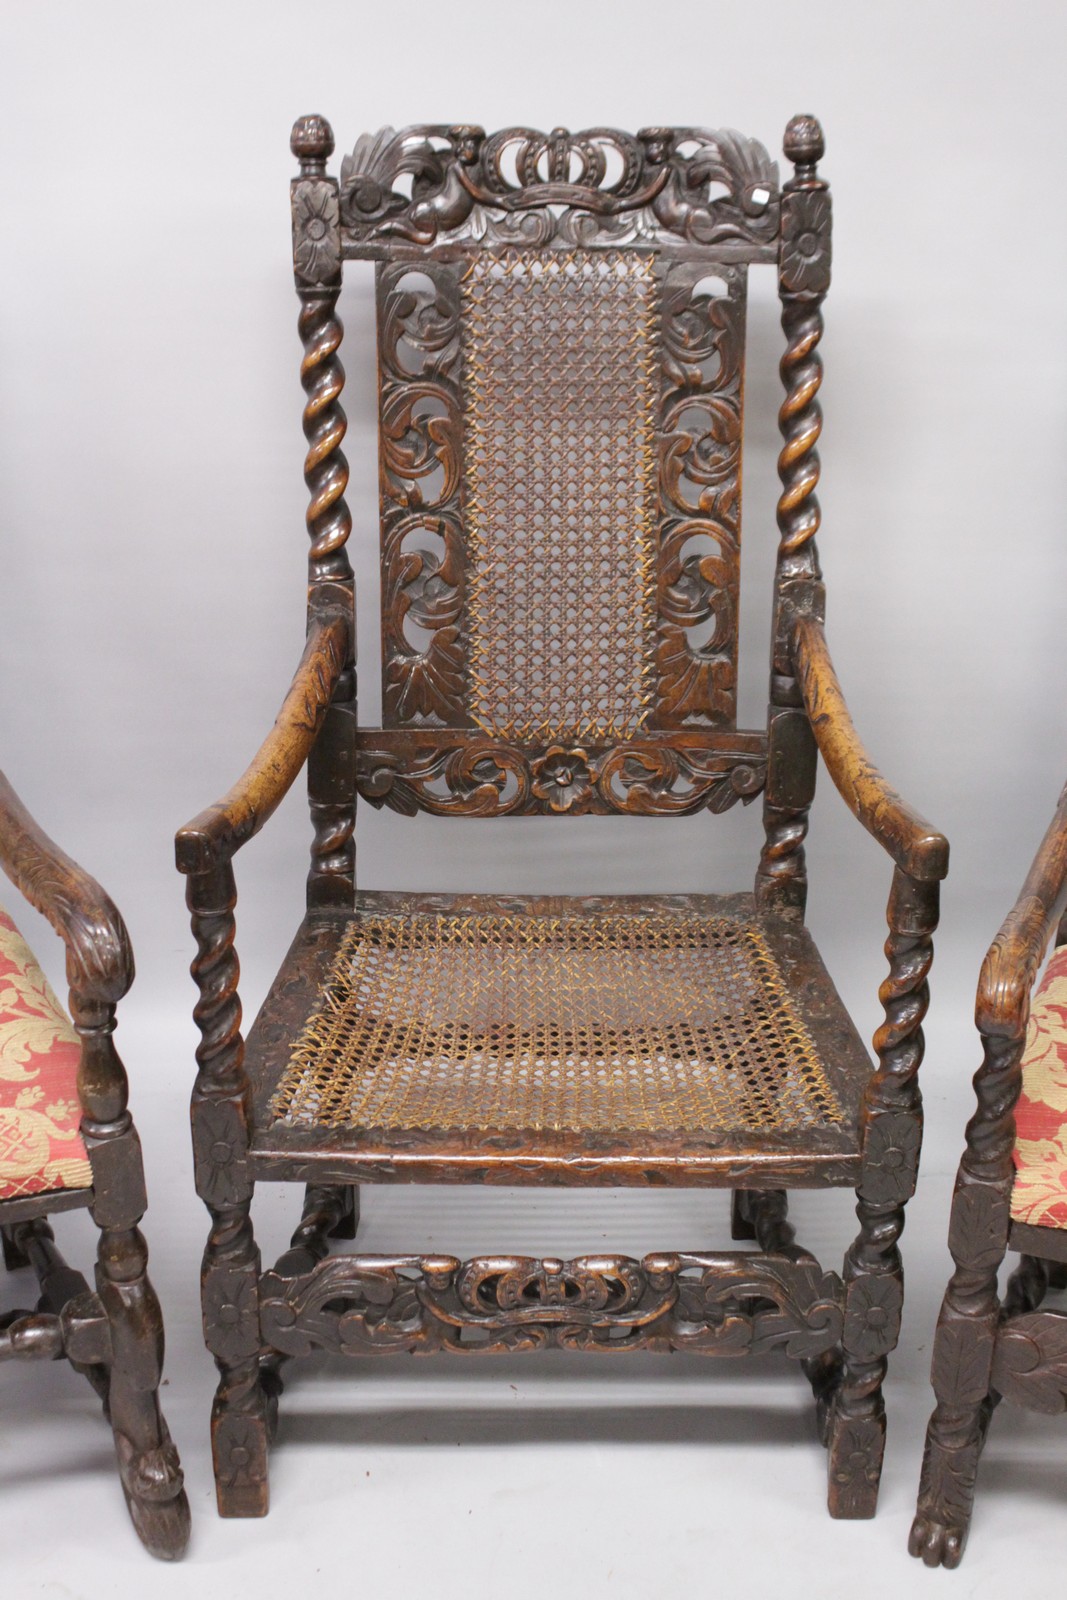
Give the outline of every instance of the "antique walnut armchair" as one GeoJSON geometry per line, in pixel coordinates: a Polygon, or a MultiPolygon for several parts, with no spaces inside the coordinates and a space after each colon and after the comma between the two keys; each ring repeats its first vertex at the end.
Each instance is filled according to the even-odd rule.
{"type": "Polygon", "coordinates": [[[134,1527],[151,1554],[170,1560],[182,1555],[188,1539],[190,1514],[178,1457],[158,1405],[164,1333],[160,1308],[147,1274],[147,1250],[138,1226],[146,1205],[140,1143],[127,1106],[127,1077],[113,1041],[116,1005],[134,980],[133,958],[123,920],[104,890],[42,832],[0,774],[0,866],[29,902],[47,918],[65,943],[69,1019],[11,919],[0,907],[0,1227],[5,1265],[14,1272],[33,1267],[40,1295],[34,1308],[0,1314],[0,1360],[54,1360],[65,1357],[97,1390],[113,1430],[120,1478],[134,1527]],[[59,1254],[49,1218],[56,1213],[87,1206],[99,1231],[95,1290],[59,1254]]]}
{"type": "Polygon", "coordinates": [[[826,650],[816,549],[821,310],[830,275],[830,206],[817,121],[795,117],[785,139],[795,173],[780,191],[775,166],[755,140],[692,129],[533,131],[430,126],[363,137],[335,180],[325,172],[334,136],[319,116],[295,124],[294,261],[300,306],[311,549],[308,643],[276,724],[243,779],[176,838],[197,944],[199,1071],[192,1102],[197,1187],[212,1216],[202,1275],[206,1340],[221,1372],[212,1420],[218,1504],[224,1516],[266,1512],[267,1454],[284,1361],[319,1348],[360,1355],[564,1348],[734,1354],[780,1347],[801,1362],[817,1394],[830,1458],[830,1507],[835,1516],[873,1515],[884,1445],[883,1375],[897,1335],[903,1289],[897,1241],[919,1161],[921,1020],[947,844],[887,786],[858,743],[826,650]],[[447,816],[713,813],[763,794],[765,840],[753,894],[599,898],[356,893],[353,836],[356,794],[376,806],[447,816]],[[330,1254],[330,1239],[355,1237],[358,1184],[398,1182],[706,1186],[733,1189],[733,1235],[756,1249],[548,1258],[330,1254]],[[735,710],[743,347],[748,263],[777,263],[787,345],[770,711],[766,729],[739,730],[735,710]],[[805,930],[804,842],[819,750],[848,804],[893,859],[885,1011],[873,1066],[805,930]],[[357,721],[337,304],[345,258],[377,263],[384,726],[357,721]],[[306,919],[245,1045],[240,1032],[232,857],[270,816],[306,761],[314,832],[306,919]],[[839,1277],[794,1243],[785,1191],[832,1185],[857,1188],[860,1229],[839,1277]],[[305,1209],[288,1253],[262,1272],[249,1213],[257,1178],[305,1183],[305,1209]]]}
{"type": "Polygon", "coordinates": [[[1067,1311],[1041,1306],[1048,1291],[1067,1288],[1067,915],[1067,794],[1065,790],[1016,902],[984,959],[977,990],[976,1022],[983,1043],[983,1059],[973,1082],[978,1103],[969,1123],[952,1202],[948,1243],[955,1265],[940,1312],[930,1372],[937,1402],[929,1423],[917,1509],[908,1548],[929,1565],[958,1566],[970,1523],[979,1458],[994,1408],[1002,1398],[1037,1412],[1056,1414],[1067,1411],[1067,1311]],[[1009,1249],[1021,1257],[1001,1300],[997,1274],[1009,1249]],[[1035,982],[1054,933],[1056,947],[1035,990],[1035,982]]]}

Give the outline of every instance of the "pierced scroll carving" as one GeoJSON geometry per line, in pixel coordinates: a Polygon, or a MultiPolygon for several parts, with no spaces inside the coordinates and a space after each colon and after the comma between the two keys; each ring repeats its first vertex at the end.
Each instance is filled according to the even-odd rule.
{"type": "Polygon", "coordinates": [[[466,663],[461,634],[466,582],[461,515],[461,432],[459,306],[458,279],[453,269],[430,263],[417,271],[399,265],[383,268],[379,290],[380,426],[380,482],[383,562],[382,599],[385,722],[388,727],[399,723],[469,725],[465,702],[466,663]]]}
{"type": "Polygon", "coordinates": [[[698,265],[668,267],[662,290],[662,400],[658,427],[661,522],[659,530],[657,684],[653,722],[660,726],[723,725],[734,721],[736,702],[737,621],[736,602],[739,581],[744,279],[736,269],[721,268],[723,295],[698,265]]]}
{"type": "Polygon", "coordinates": [[[842,1281],[799,1252],[781,1256],[666,1254],[636,1259],[614,1255],[580,1257],[570,1261],[512,1256],[476,1257],[464,1262],[452,1257],[347,1255],[329,1258],[301,1276],[266,1273],[261,1281],[261,1326],[265,1343],[284,1356],[303,1356],[318,1348],[353,1355],[443,1351],[489,1353],[553,1347],[606,1352],[641,1349],[732,1356],[761,1353],[782,1346],[790,1356],[807,1360],[835,1347],[842,1331],[842,1281]]]}
{"type": "Polygon", "coordinates": [[[748,260],[773,246],[778,226],[778,170],[761,144],[732,132],[684,128],[648,128],[634,136],[615,129],[540,132],[519,126],[488,135],[476,126],[416,125],[362,136],[341,168],[341,220],[345,255],[383,255],[392,241],[418,246],[484,241],[491,244],[584,246],[685,241],[715,248],[725,257],[748,260]]]}
{"type": "Polygon", "coordinates": [[[615,814],[652,815],[686,814],[706,809],[721,813],[738,801],[747,804],[762,790],[767,769],[764,756],[696,742],[635,740],[607,746],[515,745],[476,735],[460,741],[443,736],[439,743],[376,740],[373,730],[361,732],[356,757],[356,787],[362,799],[412,816],[421,809],[439,815],[495,816],[529,814],[615,814]]]}

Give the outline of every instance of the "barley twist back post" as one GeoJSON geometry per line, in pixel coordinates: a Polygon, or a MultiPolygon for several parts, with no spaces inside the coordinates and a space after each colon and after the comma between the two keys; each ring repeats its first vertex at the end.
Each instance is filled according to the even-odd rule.
{"type": "Polygon", "coordinates": [[[816,446],[823,422],[817,398],[823,368],[817,349],[823,330],[821,306],[830,284],[831,214],[829,187],[816,168],[825,148],[822,129],[813,116],[795,116],[787,127],[783,149],[796,170],[783,187],[779,259],[779,292],[787,346],[779,367],[786,394],[778,418],[784,444],[777,463],[782,486],[777,509],[779,540],[776,573],[768,731],[769,743],[768,776],[764,799],[764,841],[756,882],[758,902],[779,914],[803,919],[806,900],[804,845],[815,784],[815,749],[793,669],[791,635],[796,618],[804,608],[821,616],[822,590],[815,538],[821,517],[815,492],[820,469],[816,446]]]}

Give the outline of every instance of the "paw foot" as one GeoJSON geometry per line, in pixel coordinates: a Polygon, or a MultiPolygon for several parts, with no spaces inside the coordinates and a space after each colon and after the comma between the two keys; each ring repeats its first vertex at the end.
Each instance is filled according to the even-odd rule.
{"type": "Polygon", "coordinates": [[[962,1556],[968,1528],[946,1525],[922,1514],[915,1516],[910,1533],[908,1547],[910,1555],[921,1559],[929,1567],[943,1566],[950,1569],[958,1566],[962,1556]]]}

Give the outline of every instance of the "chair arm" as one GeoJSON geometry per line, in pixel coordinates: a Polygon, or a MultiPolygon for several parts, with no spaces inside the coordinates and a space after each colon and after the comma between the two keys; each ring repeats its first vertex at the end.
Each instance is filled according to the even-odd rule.
{"type": "Polygon", "coordinates": [[[0,772],[0,866],[28,901],[47,919],[65,944],[67,978],[72,994],[87,1001],[114,1005],[128,991],[134,979],[134,963],[128,933],[120,913],[100,885],[44,833],[0,772]]]}
{"type": "Polygon", "coordinates": [[[230,861],[236,851],[256,834],[280,804],[310,754],[347,661],[350,625],[341,611],[317,615],[311,623],[302,657],[275,723],[244,774],[225,796],[177,832],[176,857],[179,871],[189,875],[205,872],[230,861]]]}
{"type": "Polygon", "coordinates": [[[795,667],[804,702],[819,751],[836,786],[849,808],[904,872],[918,881],[943,880],[948,870],[948,841],[901,798],[872,763],[855,729],[831,660],[822,625],[812,617],[799,618],[793,635],[795,667]]]}
{"type": "Polygon", "coordinates": [[[976,999],[976,1023],[982,1033],[1020,1039],[1025,1035],[1029,1012],[1030,994],[1050,939],[1067,900],[1067,792],[1066,788],[1032,863],[1016,903],[1004,921],[983,962],[976,999]]]}

